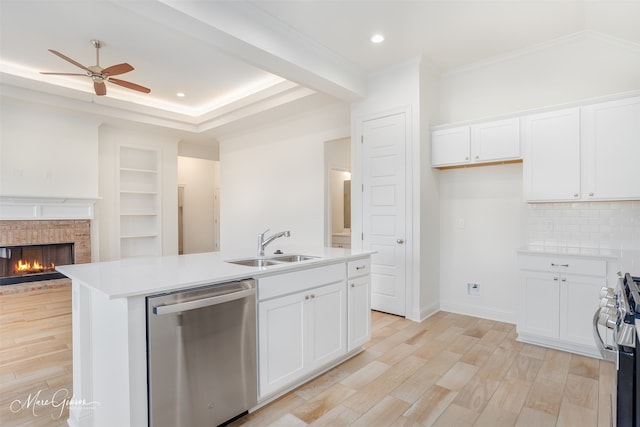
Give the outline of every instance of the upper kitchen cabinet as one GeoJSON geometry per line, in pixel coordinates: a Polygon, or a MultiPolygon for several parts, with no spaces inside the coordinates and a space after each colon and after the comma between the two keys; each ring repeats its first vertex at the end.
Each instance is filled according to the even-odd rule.
{"type": "Polygon", "coordinates": [[[640,199],[640,188],[637,177],[633,176],[634,165],[640,157],[640,96],[625,99],[588,105],[579,107],[526,116],[523,120],[523,180],[525,200],[529,202],[562,201],[583,201],[640,199]]]}
{"type": "Polygon", "coordinates": [[[590,105],[581,109],[581,120],[583,159],[583,184],[586,195],[589,200],[618,199],[640,199],[640,180],[635,172],[640,154],[640,97],[626,99],[590,105]]]}
{"type": "Polygon", "coordinates": [[[470,159],[470,126],[459,127],[437,130],[432,131],[432,166],[446,166],[469,163],[470,159]]]}
{"type": "Polygon", "coordinates": [[[524,196],[527,201],[547,201],[578,200],[580,196],[580,112],[579,108],[573,108],[526,116],[523,119],[523,176],[524,196]]]}
{"type": "Polygon", "coordinates": [[[519,118],[512,118],[444,129],[434,130],[432,134],[432,167],[447,167],[474,164],[481,164],[505,161],[516,160],[520,158],[520,151],[519,118]]]}

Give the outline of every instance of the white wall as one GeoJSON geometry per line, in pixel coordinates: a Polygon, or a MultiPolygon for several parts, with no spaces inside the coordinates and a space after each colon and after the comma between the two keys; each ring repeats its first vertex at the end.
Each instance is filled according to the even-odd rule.
{"type": "Polygon", "coordinates": [[[565,38],[465,67],[442,75],[441,82],[441,124],[478,119],[598,97],[640,88],[640,45],[593,33],[581,33],[575,36],[565,38]]]}
{"type": "MultiPolygon", "coordinates": [[[[424,139],[424,129],[429,127],[430,115],[434,113],[425,103],[422,84],[430,85],[428,68],[421,57],[378,71],[368,77],[367,98],[352,105],[352,141],[360,141],[362,121],[402,111],[407,113],[406,180],[406,215],[405,220],[406,230],[404,238],[406,245],[406,318],[419,320],[436,311],[439,306],[438,288],[439,278],[438,266],[439,248],[439,238],[437,234],[439,213],[437,192],[434,184],[436,177],[430,173],[423,173],[423,168],[430,168],[430,163],[424,163],[428,158],[423,153],[428,140],[424,139]],[[425,223],[425,218],[431,222],[425,223]]],[[[352,203],[352,235],[359,236],[361,232],[362,205],[361,199],[354,197],[352,203]]],[[[362,166],[358,161],[354,161],[352,185],[357,189],[361,184],[362,166]]],[[[352,155],[354,159],[361,159],[360,144],[352,144],[352,155]]],[[[354,247],[360,247],[361,241],[357,239],[351,241],[354,247]]],[[[436,93],[430,95],[437,99],[436,93]]]]}
{"type": "Polygon", "coordinates": [[[162,207],[161,209],[162,255],[178,254],[177,217],[177,152],[178,140],[165,134],[160,129],[156,132],[104,124],[100,128],[99,137],[100,165],[100,199],[96,204],[96,218],[94,222],[99,231],[99,261],[107,261],[117,259],[119,254],[118,217],[115,207],[115,201],[118,196],[116,192],[117,154],[119,144],[134,146],[158,148],[161,153],[160,167],[161,181],[160,187],[162,207]]]}
{"type": "Polygon", "coordinates": [[[522,164],[517,164],[502,165],[445,170],[440,172],[440,210],[441,224],[440,249],[441,253],[440,276],[441,309],[445,310],[509,321],[515,320],[515,305],[519,276],[515,249],[523,244],[523,226],[522,221],[525,205],[522,201],[522,164]],[[477,297],[467,295],[467,282],[480,284],[481,295],[477,297]]]}
{"type": "Polygon", "coordinates": [[[291,230],[291,237],[279,239],[268,247],[269,252],[278,249],[286,251],[297,246],[324,246],[325,184],[324,147],[325,141],[349,136],[349,108],[340,102],[321,109],[304,112],[300,114],[245,133],[224,138],[220,142],[221,192],[221,250],[228,251],[239,249],[256,250],[257,233],[270,228],[272,232],[291,230]]]}
{"type": "MultiPolygon", "coordinates": [[[[540,219],[532,219],[540,210],[547,212],[549,204],[530,206],[522,202],[521,165],[504,165],[440,171],[441,220],[441,306],[446,309],[515,323],[516,289],[519,277],[515,256],[515,248],[540,239],[540,219]],[[468,281],[481,283],[481,298],[467,297],[465,286],[468,281]],[[461,218],[464,222],[464,229],[460,229],[461,218]]],[[[640,46],[622,43],[588,33],[482,63],[457,70],[441,76],[441,123],[476,119],[593,98],[640,88],[640,46]]],[[[588,203],[568,203],[554,209],[564,215],[590,217],[596,209],[588,203]]],[[[638,210],[632,202],[620,202],[625,223],[640,223],[638,210]]],[[[610,236],[602,244],[617,245],[615,238],[610,236]]],[[[638,236],[637,231],[627,229],[631,236],[638,236]]]]}
{"type": "Polygon", "coordinates": [[[0,195],[8,196],[61,197],[96,198],[98,194],[98,121],[83,115],[51,108],[38,104],[20,101],[3,97],[0,103],[0,195]]]}
{"type": "Polygon", "coordinates": [[[216,251],[215,221],[219,219],[219,213],[215,211],[215,202],[214,198],[216,189],[219,188],[219,174],[220,166],[218,161],[187,157],[178,157],[178,184],[184,186],[183,225],[183,254],[216,251]]]}

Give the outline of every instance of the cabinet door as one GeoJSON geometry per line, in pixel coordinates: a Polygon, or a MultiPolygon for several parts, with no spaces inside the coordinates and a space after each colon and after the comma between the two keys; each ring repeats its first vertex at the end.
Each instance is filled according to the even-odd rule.
{"type": "Polygon", "coordinates": [[[259,357],[260,397],[262,397],[287,385],[299,378],[305,373],[303,344],[305,339],[304,322],[304,315],[305,305],[304,294],[300,293],[258,303],[259,357]]]}
{"type": "Polygon", "coordinates": [[[525,199],[531,201],[576,200],[580,198],[580,110],[576,108],[557,111],[527,116],[523,119],[523,183],[525,199]]]}
{"type": "Polygon", "coordinates": [[[560,338],[565,341],[588,346],[595,348],[595,344],[593,336],[592,318],[599,305],[600,300],[599,295],[600,290],[606,283],[606,279],[602,278],[568,275],[562,275],[560,279],[560,298],[561,304],[560,311],[561,315],[560,320],[560,338]]]}
{"type": "Polygon", "coordinates": [[[543,273],[527,272],[523,280],[523,284],[521,290],[521,300],[518,324],[518,332],[548,338],[558,339],[559,335],[559,321],[560,317],[559,312],[560,308],[559,297],[559,283],[560,279],[559,275],[543,273]]]}
{"type": "Polygon", "coordinates": [[[515,118],[482,123],[471,126],[471,140],[472,162],[486,162],[513,159],[520,158],[520,142],[519,119],[515,118]]]}
{"type": "Polygon", "coordinates": [[[448,165],[469,163],[470,157],[470,130],[469,126],[463,126],[459,127],[432,131],[432,166],[443,166],[448,165]]]}
{"type": "Polygon", "coordinates": [[[627,99],[591,105],[582,108],[582,140],[584,152],[584,165],[583,182],[587,199],[640,199],[640,186],[637,171],[638,159],[640,159],[640,97],[627,99]]]}
{"type": "Polygon", "coordinates": [[[306,362],[309,370],[314,369],[334,360],[347,352],[347,307],[346,286],[345,281],[321,287],[307,292],[305,296],[305,314],[307,322],[305,336],[307,353],[306,362]]]}
{"type": "Polygon", "coordinates": [[[369,275],[353,279],[348,280],[348,352],[370,340],[370,319],[371,317],[369,275]]]}

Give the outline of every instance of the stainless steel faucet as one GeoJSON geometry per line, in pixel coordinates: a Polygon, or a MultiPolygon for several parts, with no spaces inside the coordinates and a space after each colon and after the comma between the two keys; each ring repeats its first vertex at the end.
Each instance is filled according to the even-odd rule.
{"type": "Polygon", "coordinates": [[[276,239],[282,237],[290,237],[290,232],[289,230],[276,233],[272,235],[265,239],[265,234],[270,230],[268,229],[262,233],[258,233],[258,256],[264,256],[264,250],[267,245],[276,239]]]}

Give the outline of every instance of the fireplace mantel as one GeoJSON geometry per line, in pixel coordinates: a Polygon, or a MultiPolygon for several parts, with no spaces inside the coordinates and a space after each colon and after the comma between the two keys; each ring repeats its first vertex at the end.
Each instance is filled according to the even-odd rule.
{"type": "Polygon", "coordinates": [[[0,220],[51,220],[74,219],[93,219],[94,213],[94,204],[98,199],[66,197],[34,197],[12,196],[0,196],[0,220]]]}

